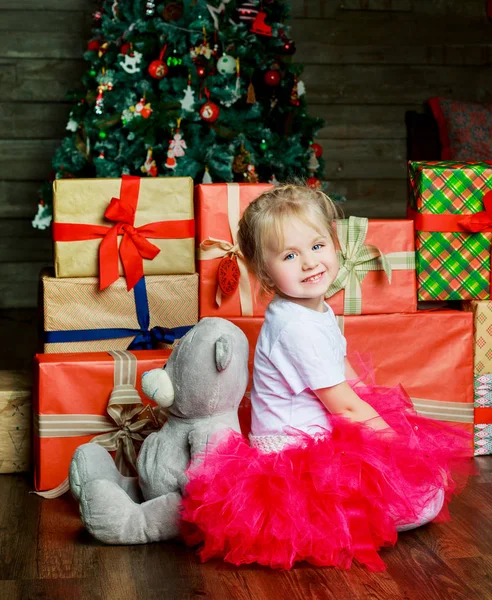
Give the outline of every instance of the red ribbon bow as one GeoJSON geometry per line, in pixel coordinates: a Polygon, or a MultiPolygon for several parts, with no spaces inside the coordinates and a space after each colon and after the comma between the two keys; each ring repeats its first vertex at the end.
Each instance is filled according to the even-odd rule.
{"type": "Polygon", "coordinates": [[[464,215],[458,222],[463,229],[473,232],[487,232],[492,231],[492,189],[484,195],[482,200],[485,210],[480,212],[468,215],[464,215]]]}
{"type": "Polygon", "coordinates": [[[135,228],[134,224],[139,194],[141,178],[134,176],[122,175],[120,198],[112,198],[104,214],[107,219],[116,222],[112,227],[85,224],[63,223],[53,223],[53,240],[58,241],[80,241],[103,237],[99,250],[100,289],[105,289],[119,278],[118,253],[118,236],[122,236],[119,252],[127,281],[127,289],[131,290],[144,274],[143,259],[153,260],[160,251],[158,247],[148,241],[147,238],[161,239],[177,239],[194,238],[194,219],[187,220],[165,221],[151,223],[135,228]]]}
{"type": "Polygon", "coordinates": [[[160,251],[158,247],[148,241],[141,232],[143,228],[134,228],[134,222],[141,178],[123,175],[120,194],[120,198],[112,198],[104,214],[107,219],[117,223],[106,233],[101,242],[99,250],[100,278],[100,288],[103,289],[115,281],[119,277],[118,258],[118,236],[123,235],[120,246],[119,252],[127,281],[128,290],[132,289],[144,274],[142,258],[153,260],[160,251]]]}

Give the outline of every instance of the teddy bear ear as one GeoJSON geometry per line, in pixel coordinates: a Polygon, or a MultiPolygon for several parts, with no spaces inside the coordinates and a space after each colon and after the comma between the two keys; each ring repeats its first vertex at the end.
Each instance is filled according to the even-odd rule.
{"type": "Polygon", "coordinates": [[[230,362],[232,357],[233,347],[233,341],[231,336],[222,335],[215,341],[215,353],[216,367],[219,372],[225,370],[228,366],[230,362]]]}

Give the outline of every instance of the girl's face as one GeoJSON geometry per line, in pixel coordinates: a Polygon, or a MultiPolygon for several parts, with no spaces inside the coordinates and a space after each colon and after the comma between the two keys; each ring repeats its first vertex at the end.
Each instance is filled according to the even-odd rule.
{"type": "Polygon", "coordinates": [[[283,229],[283,248],[276,248],[274,244],[266,249],[265,260],[267,272],[277,293],[291,301],[317,311],[324,312],[324,296],[328,288],[334,281],[338,273],[338,262],[334,244],[328,231],[323,226],[317,230],[297,217],[292,217],[284,222],[283,229]]]}

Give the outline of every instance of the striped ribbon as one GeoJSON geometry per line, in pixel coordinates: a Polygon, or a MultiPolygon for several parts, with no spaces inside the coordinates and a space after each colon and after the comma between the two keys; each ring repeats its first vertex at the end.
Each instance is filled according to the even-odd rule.
{"type": "MultiPolygon", "coordinates": [[[[228,256],[236,258],[240,273],[239,288],[241,311],[241,316],[253,316],[253,304],[252,291],[247,267],[242,254],[237,243],[237,236],[240,214],[240,188],[238,183],[227,183],[228,217],[230,233],[231,233],[232,243],[228,241],[210,237],[201,242],[198,252],[198,256],[199,260],[212,260],[228,256]]],[[[221,307],[222,297],[222,292],[220,286],[217,284],[216,299],[217,306],[221,307]]]]}
{"type": "MultiPolygon", "coordinates": [[[[417,413],[425,417],[441,421],[464,423],[474,423],[474,416],[475,411],[473,403],[459,402],[451,402],[418,398],[410,398],[417,413]]],[[[343,335],[344,332],[344,316],[336,316],[337,323],[343,335]]]]}
{"type": "MultiPolygon", "coordinates": [[[[101,415],[67,414],[54,415],[50,414],[39,414],[34,416],[35,431],[39,438],[61,438],[94,435],[91,442],[96,443],[110,451],[116,451],[115,464],[123,475],[136,475],[136,452],[135,443],[139,444],[153,431],[162,426],[152,407],[143,405],[141,398],[135,387],[137,367],[137,359],[131,352],[117,350],[108,352],[114,358],[114,385],[108,401],[107,410],[109,417],[101,415]]],[[[69,481],[67,477],[57,488],[43,492],[36,493],[45,498],[56,498],[69,490],[69,481]]]]}
{"type": "Polygon", "coordinates": [[[344,314],[362,314],[362,294],[361,283],[369,271],[383,270],[391,284],[392,270],[402,270],[415,269],[415,256],[414,252],[401,251],[384,254],[376,246],[364,244],[367,234],[369,222],[367,218],[351,217],[336,221],[340,249],[337,253],[339,262],[339,271],[337,277],[328,290],[325,296],[328,298],[345,289],[344,306],[344,314]]]}

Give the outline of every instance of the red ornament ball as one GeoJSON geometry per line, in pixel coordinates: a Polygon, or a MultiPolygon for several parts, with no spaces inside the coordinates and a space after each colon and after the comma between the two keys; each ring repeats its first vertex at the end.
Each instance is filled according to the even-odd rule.
{"type": "Polygon", "coordinates": [[[206,73],[206,68],[202,65],[197,65],[197,68],[196,66],[198,76],[202,78],[205,77],[206,73]]]}
{"type": "Polygon", "coordinates": [[[167,64],[160,60],[153,60],[149,66],[148,71],[151,76],[156,79],[161,79],[166,76],[168,72],[168,68],[167,64]]]}
{"type": "Polygon", "coordinates": [[[264,76],[264,80],[266,84],[273,87],[278,86],[281,80],[281,76],[278,70],[270,70],[266,72],[264,76]]]}
{"type": "Polygon", "coordinates": [[[314,189],[320,189],[321,187],[321,182],[318,178],[314,177],[308,177],[306,181],[307,186],[314,189]]]}
{"type": "Polygon", "coordinates": [[[202,105],[199,112],[200,116],[204,121],[208,122],[212,122],[216,121],[220,113],[220,108],[213,102],[208,101],[202,105]]]}
{"type": "Polygon", "coordinates": [[[100,49],[101,44],[99,40],[91,40],[88,42],[87,49],[89,51],[96,51],[100,49]]]}
{"type": "Polygon", "coordinates": [[[323,152],[323,149],[321,145],[317,143],[313,143],[312,142],[311,147],[315,154],[316,158],[322,157],[321,156],[323,152]]]}
{"type": "Polygon", "coordinates": [[[127,42],[125,43],[123,43],[120,48],[120,54],[126,55],[127,54],[131,51],[131,44],[127,42]]]}

